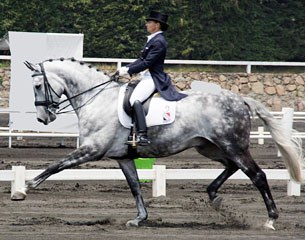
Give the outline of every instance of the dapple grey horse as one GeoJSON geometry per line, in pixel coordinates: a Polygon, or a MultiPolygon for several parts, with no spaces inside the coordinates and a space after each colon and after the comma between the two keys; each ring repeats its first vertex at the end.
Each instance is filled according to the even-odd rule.
{"type": "Polygon", "coordinates": [[[117,109],[119,88],[123,85],[98,70],[73,59],[67,59],[47,60],[39,64],[25,63],[28,68],[33,72],[33,85],[38,121],[46,125],[55,120],[60,98],[62,94],[66,95],[78,118],[80,141],[80,147],[61,160],[51,165],[43,172],[32,180],[27,181],[25,187],[16,192],[12,199],[17,200],[25,199],[27,191],[36,187],[52,175],[61,171],[90,161],[99,160],[104,157],[116,159],[125,176],[135,199],[138,212],[136,218],[127,222],[127,226],[137,226],[148,217],[141,193],[139,180],[133,159],[137,157],[163,157],[178,153],[189,148],[195,148],[200,154],[223,164],[226,169],[206,188],[211,203],[220,204],[222,198],[217,195],[217,191],[226,180],[239,169],[246,174],[261,193],[268,212],[268,219],[264,227],[274,229],[273,223],[278,217],[278,212],[270,191],[265,174],[255,162],[249,152],[249,139],[251,123],[251,116],[257,115],[269,129],[276,144],[280,151],[292,178],[298,182],[302,181],[302,173],[303,159],[300,139],[291,138],[288,130],[283,127],[279,120],[274,119],[270,113],[261,103],[250,98],[242,97],[226,90],[222,90],[216,94],[191,91],[185,91],[189,96],[177,102],[176,109],[176,118],[173,124],[149,127],[148,132],[152,143],[148,146],[138,146],[135,150],[125,144],[129,134],[129,129],[123,127],[119,122],[117,109]]]}

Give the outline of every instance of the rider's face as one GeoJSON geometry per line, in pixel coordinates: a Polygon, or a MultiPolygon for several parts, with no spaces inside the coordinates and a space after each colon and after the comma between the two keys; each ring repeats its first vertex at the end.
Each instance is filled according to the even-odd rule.
{"type": "Polygon", "coordinates": [[[160,31],[161,25],[160,27],[160,23],[155,21],[149,20],[146,22],[146,26],[147,32],[150,32],[148,33],[152,34],[156,32],[160,31]]]}

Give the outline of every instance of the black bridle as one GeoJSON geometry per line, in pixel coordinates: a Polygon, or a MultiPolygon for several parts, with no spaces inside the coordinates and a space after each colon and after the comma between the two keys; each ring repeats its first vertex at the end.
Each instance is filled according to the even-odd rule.
{"type": "Polygon", "coordinates": [[[32,77],[41,76],[43,76],[43,82],[45,90],[45,100],[43,101],[36,101],[34,102],[35,106],[45,106],[47,110],[48,111],[53,114],[60,114],[70,112],[79,109],[84,106],[101,92],[112,82],[118,82],[119,80],[119,75],[118,71],[110,77],[111,78],[107,81],[90,88],[84,91],[66,99],[62,101],[55,101],[54,99],[54,95],[59,99],[60,99],[60,95],[56,92],[50,84],[47,78],[43,63],[39,63],[40,69],[41,67],[41,72],[37,72],[32,75],[32,77]],[[100,86],[105,86],[102,88],[88,100],[86,102],[70,111],[62,111],[72,104],[71,103],[71,102],[67,105],[59,109],[59,106],[64,103],[80,96],[97,88],[102,87],[100,86]]]}
{"type": "Polygon", "coordinates": [[[56,102],[53,97],[53,93],[54,94],[60,99],[60,97],[52,87],[49,82],[47,78],[43,64],[44,63],[40,63],[39,65],[41,69],[41,72],[34,73],[32,76],[32,77],[41,76],[42,74],[43,78],[43,82],[45,90],[45,100],[43,101],[36,101],[34,102],[35,106],[45,106],[48,110],[52,108],[54,109],[58,109],[59,105],[59,102],[56,102]]]}

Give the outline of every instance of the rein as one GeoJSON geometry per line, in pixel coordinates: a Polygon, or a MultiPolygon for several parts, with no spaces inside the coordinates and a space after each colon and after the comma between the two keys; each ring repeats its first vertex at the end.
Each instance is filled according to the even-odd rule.
{"type": "Polygon", "coordinates": [[[60,102],[57,104],[59,105],[78,97],[99,87],[106,85],[101,89],[88,100],[83,104],[77,107],[72,110],[64,111],[62,111],[71,105],[71,103],[63,107],[56,112],[56,114],[60,114],[67,113],[74,111],[83,107],[84,106],[93,99],[109,85],[107,84],[109,84],[114,81],[114,82],[118,82],[119,76],[117,71],[116,73],[111,76],[109,80],[103,83],[99,84],[84,91],[75,95],[60,102]]]}
{"type": "Polygon", "coordinates": [[[48,81],[43,63],[40,63],[39,65],[41,69],[41,73],[36,73],[31,76],[33,77],[42,75],[43,76],[45,91],[45,101],[35,101],[35,106],[45,106],[49,112],[53,113],[54,114],[61,114],[71,112],[81,108],[84,106],[94,98],[101,92],[112,82],[119,82],[119,73],[118,71],[110,77],[111,78],[107,81],[90,88],[84,91],[66,99],[60,102],[58,102],[54,101],[52,94],[53,92],[56,96],[56,97],[60,98],[60,97],[52,87],[48,81]],[[101,89],[88,100],[83,104],[77,107],[72,110],[66,111],[62,111],[71,105],[71,103],[65,106],[60,109],[59,108],[60,105],[66,102],[76,98],[101,86],[105,86],[101,89]]]}

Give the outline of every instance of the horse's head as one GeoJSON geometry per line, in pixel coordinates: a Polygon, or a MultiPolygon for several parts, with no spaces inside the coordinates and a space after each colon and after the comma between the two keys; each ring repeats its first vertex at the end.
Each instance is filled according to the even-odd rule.
{"type": "Polygon", "coordinates": [[[36,65],[26,61],[25,64],[33,73],[32,75],[33,81],[33,86],[35,98],[35,105],[37,113],[37,120],[42,123],[46,125],[55,120],[56,116],[55,112],[58,107],[58,105],[60,98],[64,91],[64,87],[61,83],[59,77],[51,72],[46,73],[44,66],[44,62],[36,65]]]}

